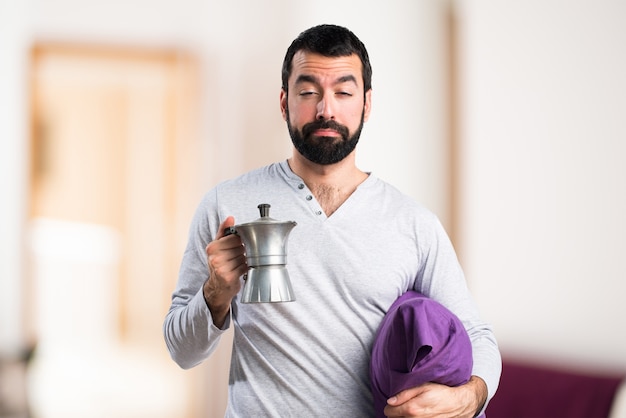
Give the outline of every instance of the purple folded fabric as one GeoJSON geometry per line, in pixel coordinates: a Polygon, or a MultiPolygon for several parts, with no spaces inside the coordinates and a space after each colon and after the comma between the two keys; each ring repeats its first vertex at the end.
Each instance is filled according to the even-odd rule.
{"type": "Polygon", "coordinates": [[[469,337],[460,320],[451,312],[441,304],[415,291],[408,291],[394,302],[383,319],[374,342],[370,367],[371,382],[376,417],[384,417],[383,410],[387,403],[387,399],[403,390],[431,382],[452,386],[456,386],[466,383],[470,379],[473,364],[471,343],[469,337]]]}

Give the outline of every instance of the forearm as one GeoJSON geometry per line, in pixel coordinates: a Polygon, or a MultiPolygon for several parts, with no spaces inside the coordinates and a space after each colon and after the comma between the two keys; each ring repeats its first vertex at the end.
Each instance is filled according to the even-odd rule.
{"type": "MultiPolygon", "coordinates": [[[[207,301],[204,292],[210,274],[206,251],[208,244],[214,241],[219,232],[219,219],[210,208],[216,207],[215,194],[210,192],[203,199],[197,209],[191,224],[189,239],[182,259],[178,282],[172,298],[172,304],[164,322],[164,334],[166,343],[172,359],[183,368],[187,369],[198,364],[207,358],[216,348],[221,336],[230,327],[230,302],[232,296],[225,302],[213,305],[207,301]]],[[[226,298],[218,298],[222,301],[226,298]]]]}
{"type": "Polygon", "coordinates": [[[218,328],[222,329],[229,318],[230,310],[230,305],[232,301],[232,297],[219,286],[215,285],[214,281],[209,279],[203,284],[203,293],[205,302],[210,312],[213,324],[218,328]]]}
{"type": "Polygon", "coordinates": [[[227,315],[221,328],[216,327],[213,321],[211,313],[207,306],[201,291],[200,291],[185,305],[177,305],[173,304],[164,321],[164,335],[166,344],[172,358],[180,367],[187,369],[195,366],[207,358],[216,348],[221,336],[230,325],[230,317],[227,315]]]}
{"type": "Polygon", "coordinates": [[[469,295],[464,302],[455,304],[456,312],[453,311],[462,321],[469,336],[472,347],[472,375],[481,378],[487,389],[487,394],[484,407],[486,406],[491,398],[495,395],[499,383],[502,367],[501,356],[495,336],[490,325],[482,320],[478,315],[477,311],[469,295]]]}
{"type": "Polygon", "coordinates": [[[436,300],[445,306],[461,320],[471,340],[473,364],[472,375],[480,377],[487,386],[487,395],[486,404],[494,395],[498,386],[502,367],[500,354],[496,339],[491,326],[482,319],[477,306],[468,288],[463,272],[445,232],[440,226],[435,232],[436,239],[432,239],[439,244],[435,249],[430,248],[428,253],[436,254],[438,256],[427,258],[423,275],[416,290],[436,300]]]}
{"type": "Polygon", "coordinates": [[[494,396],[497,390],[499,383],[502,367],[501,356],[495,339],[490,329],[481,331],[471,330],[470,337],[472,343],[473,357],[473,366],[472,375],[480,377],[486,386],[487,390],[487,395],[484,407],[488,404],[489,400],[494,396]]]}
{"type": "Polygon", "coordinates": [[[474,418],[480,415],[486,405],[488,397],[488,390],[487,385],[483,379],[477,376],[473,375],[470,380],[467,384],[469,388],[473,394],[475,401],[475,407],[473,408],[474,414],[474,418]]]}

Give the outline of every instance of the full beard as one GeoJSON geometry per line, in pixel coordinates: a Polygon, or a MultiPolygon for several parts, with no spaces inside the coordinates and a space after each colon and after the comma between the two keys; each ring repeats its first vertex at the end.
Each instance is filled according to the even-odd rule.
{"type": "Polygon", "coordinates": [[[364,110],[363,110],[359,126],[354,133],[350,136],[348,128],[332,120],[316,120],[303,126],[301,131],[293,127],[290,122],[289,112],[287,108],[286,116],[289,133],[293,144],[298,152],[311,162],[322,165],[329,165],[337,163],[341,161],[349,155],[357,146],[364,123],[364,110]],[[339,138],[335,137],[315,136],[312,133],[320,129],[331,129],[340,134],[339,138]]]}

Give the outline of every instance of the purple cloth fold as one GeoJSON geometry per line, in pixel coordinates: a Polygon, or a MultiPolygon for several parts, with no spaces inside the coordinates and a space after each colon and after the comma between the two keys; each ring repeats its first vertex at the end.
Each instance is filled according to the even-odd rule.
{"type": "Polygon", "coordinates": [[[385,417],[383,411],[389,398],[403,390],[430,382],[452,386],[456,386],[469,382],[473,364],[471,343],[468,335],[460,320],[451,312],[441,304],[415,291],[408,291],[394,302],[381,323],[374,342],[370,366],[370,372],[376,417],[385,417]]]}

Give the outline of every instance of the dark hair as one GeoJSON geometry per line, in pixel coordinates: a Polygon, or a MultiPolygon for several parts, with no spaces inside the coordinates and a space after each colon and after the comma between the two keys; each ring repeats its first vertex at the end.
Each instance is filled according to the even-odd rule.
{"type": "Polygon", "coordinates": [[[355,34],[346,28],[340,26],[324,24],[310,28],[302,32],[292,43],[287,50],[282,67],[282,87],[286,92],[288,89],[288,82],[292,69],[292,64],[293,58],[298,51],[302,50],[319,54],[328,57],[335,57],[348,56],[355,54],[360,58],[362,65],[362,73],[365,93],[371,89],[371,84],[372,70],[367,51],[364,45],[355,34]]]}

